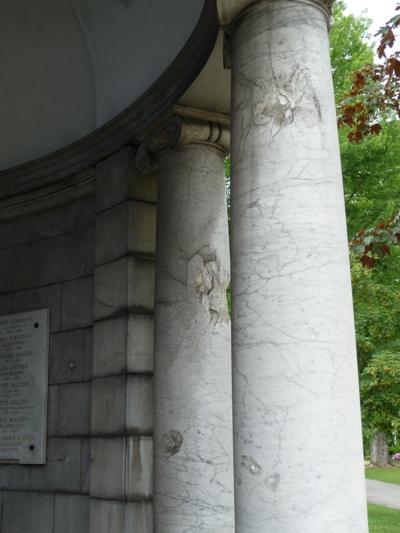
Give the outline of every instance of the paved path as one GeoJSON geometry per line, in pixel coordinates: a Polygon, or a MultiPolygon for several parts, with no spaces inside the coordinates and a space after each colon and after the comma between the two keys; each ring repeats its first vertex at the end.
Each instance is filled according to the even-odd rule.
{"type": "Polygon", "coordinates": [[[368,502],[380,505],[391,508],[400,509],[400,485],[393,484],[372,480],[366,479],[367,499],[368,502]]]}

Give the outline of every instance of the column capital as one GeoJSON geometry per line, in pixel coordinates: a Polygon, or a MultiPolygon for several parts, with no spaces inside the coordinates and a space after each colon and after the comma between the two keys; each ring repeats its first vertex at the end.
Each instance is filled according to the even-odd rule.
{"type": "MultiPolygon", "coordinates": [[[[250,6],[257,3],[268,1],[272,3],[277,0],[217,0],[217,5],[219,20],[222,27],[227,27],[246,9],[250,6]]],[[[326,13],[328,18],[330,17],[332,6],[335,0],[289,0],[295,3],[314,4],[323,9],[326,13]]]]}
{"type": "Polygon", "coordinates": [[[165,150],[184,145],[197,144],[212,146],[220,150],[225,154],[228,154],[230,143],[230,129],[226,120],[219,121],[215,121],[217,114],[213,115],[210,120],[202,116],[201,112],[194,116],[189,116],[176,113],[151,133],[148,137],[138,148],[136,158],[136,165],[139,171],[144,172],[148,171],[152,165],[152,161],[157,160],[159,155],[165,150]]]}

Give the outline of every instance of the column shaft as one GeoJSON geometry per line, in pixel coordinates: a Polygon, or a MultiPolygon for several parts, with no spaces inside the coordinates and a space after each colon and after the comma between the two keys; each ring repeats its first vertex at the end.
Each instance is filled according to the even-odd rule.
{"type": "Polygon", "coordinates": [[[157,231],[155,353],[155,460],[154,469],[155,531],[159,533],[208,532],[234,532],[231,382],[231,347],[230,322],[227,310],[226,292],[229,281],[229,249],[224,174],[224,153],[215,147],[199,144],[179,145],[174,151],[165,150],[159,158],[160,169],[157,231]]]}
{"type": "Polygon", "coordinates": [[[326,532],[333,533],[367,533],[356,356],[345,215],[330,65],[326,14],[319,2],[276,0],[260,2],[249,7],[234,24],[232,39],[233,107],[232,112],[232,249],[235,476],[237,533],[305,533],[326,532]]]}

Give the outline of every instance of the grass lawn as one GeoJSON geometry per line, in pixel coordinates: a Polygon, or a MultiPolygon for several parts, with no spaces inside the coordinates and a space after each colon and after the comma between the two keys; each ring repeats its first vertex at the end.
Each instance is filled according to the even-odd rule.
{"type": "Polygon", "coordinates": [[[400,510],[386,508],[384,507],[372,504],[368,504],[369,532],[372,533],[399,533],[400,529],[400,510]]]}
{"type": "Polygon", "coordinates": [[[400,467],[396,466],[384,468],[370,467],[365,468],[365,477],[368,479],[372,479],[376,480],[400,485],[400,467]]]}

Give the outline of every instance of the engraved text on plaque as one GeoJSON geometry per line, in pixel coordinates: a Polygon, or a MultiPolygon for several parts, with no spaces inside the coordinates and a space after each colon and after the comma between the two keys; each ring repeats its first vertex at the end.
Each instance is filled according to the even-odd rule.
{"type": "Polygon", "coordinates": [[[46,432],[47,410],[48,368],[49,311],[46,309],[4,316],[0,316],[0,462],[7,462],[25,464],[44,464],[46,459],[46,432]]]}

